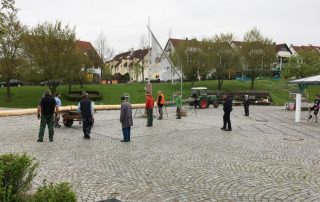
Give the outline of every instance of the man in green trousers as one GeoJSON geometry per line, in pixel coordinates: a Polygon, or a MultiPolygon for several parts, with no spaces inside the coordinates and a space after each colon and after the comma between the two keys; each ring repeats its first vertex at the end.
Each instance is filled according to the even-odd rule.
{"type": "Polygon", "coordinates": [[[181,119],[181,114],[182,100],[180,92],[177,92],[176,95],[175,99],[176,111],[176,117],[177,115],[176,119],[181,119]]]}
{"type": "Polygon", "coordinates": [[[54,128],[53,130],[54,120],[54,114],[55,112],[58,113],[58,108],[54,97],[51,96],[51,91],[49,90],[47,91],[46,91],[43,98],[42,98],[38,107],[38,111],[37,116],[39,120],[41,116],[39,135],[37,142],[43,142],[44,133],[46,125],[48,125],[49,134],[49,138],[50,142],[53,142],[54,128]]]}

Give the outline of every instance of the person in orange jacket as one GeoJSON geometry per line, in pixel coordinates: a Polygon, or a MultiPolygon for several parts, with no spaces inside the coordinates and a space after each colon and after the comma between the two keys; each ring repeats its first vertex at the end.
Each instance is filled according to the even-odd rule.
{"type": "Polygon", "coordinates": [[[147,119],[147,125],[145,126],[149,127],[152,127],[153,123],[153,112],[154,104],[154,100],[151,94],[147,90],[146,95],[146,103],[147,119]]]}
{"type": "Polygon", "coordinates": [[[164,119],[163,118],[163,107],[165,103],[165,99],[163,94],[162,91],[158,91],[158,95],[157,104],[159,113],[159,117],[158,120],[164,119]]]}

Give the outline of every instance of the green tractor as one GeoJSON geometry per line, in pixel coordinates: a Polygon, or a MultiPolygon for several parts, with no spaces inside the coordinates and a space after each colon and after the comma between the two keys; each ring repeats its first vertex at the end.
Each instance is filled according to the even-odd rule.
{"type": "Polygon", "coordinates": [[[208,108],[211,103],[216,109],[219,105],[218,98],[216,95],[208,95],[208,92],[207,87],[193,87],[192,89],[191,87],[192,95],[190,99],[189,105],[201,108],[201,109],[208,108]]]}

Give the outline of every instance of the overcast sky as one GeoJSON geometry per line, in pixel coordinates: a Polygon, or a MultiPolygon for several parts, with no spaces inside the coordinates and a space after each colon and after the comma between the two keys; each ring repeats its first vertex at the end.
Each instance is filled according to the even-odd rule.
{"type": "Polygon", "coordinates": [[[25,24],[31,26],[47,21],[52,22],[59,20],[76,28],[77,38],[85,41],[89,41],[94,45],[100,32],[103,32],[109,45],[114,48],[116,52],[125,51],[133,47],[137,49],[142,35],[147,36],[148,15],[151,21],[151,29],[160,42],[163,47],[170,36],[173,38],[196,38],[200,39],[221,33],[232,32],[240,41],[247,30],[257,27],[263,35],[268,37],[277,43],[283,43],[299,45],[306,45],[311,44],[320,46],[320,0],[16,0],[16,7],[20,9],[19,14],[21,21],[25,24]]]}

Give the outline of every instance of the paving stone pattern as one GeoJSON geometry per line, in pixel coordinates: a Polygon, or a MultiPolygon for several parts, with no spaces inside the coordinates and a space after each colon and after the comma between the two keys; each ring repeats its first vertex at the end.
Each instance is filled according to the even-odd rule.
{"type": "Polygon", "coordinates": [[[167,108],[169,117],[164,114],[164,120],[154,120],[154,126],[150,128],[145,127],[146,119],[140,117],[134,118],[134,124],[130,143],[121,143],[122,135],[119,119],[119,111],[98,111],[95,115],[95,124],[92,130],[92,140],[83,139],[82,128],[77,121],[71,128],[63,127],[55,130],[54,143],[49,142],[47,129],[45,136],[45,141],[41,143],[36,142],[39,127],[39,123],[35,115],[31,116],[10,117],[0,118],[1,135],[0,154],[14,152],[19,153],[26,152],[37,159],[40,164],[38,174],[33,183],[33,191],[45,180],[55,182],[66,181],[70,183],[77,194],[79,201],[101,201],[114,198],[121,201],[166,201],[170,202],[183,201],[320,201],[320,124],[314,124],[307,123],[307,112],[302,112],[302,120],[299,124],[294,122],[294,112],[286,111],[279,107],[250,106],[250,117],[243,116],[243,107],[235,107],[231,116],[233,127],[233,132],[221,131],[223,111],[221,107],[198,110],[196,114],[188,108],[188,116],[179,120],[175,119],[175,108],[167,108]]]}

